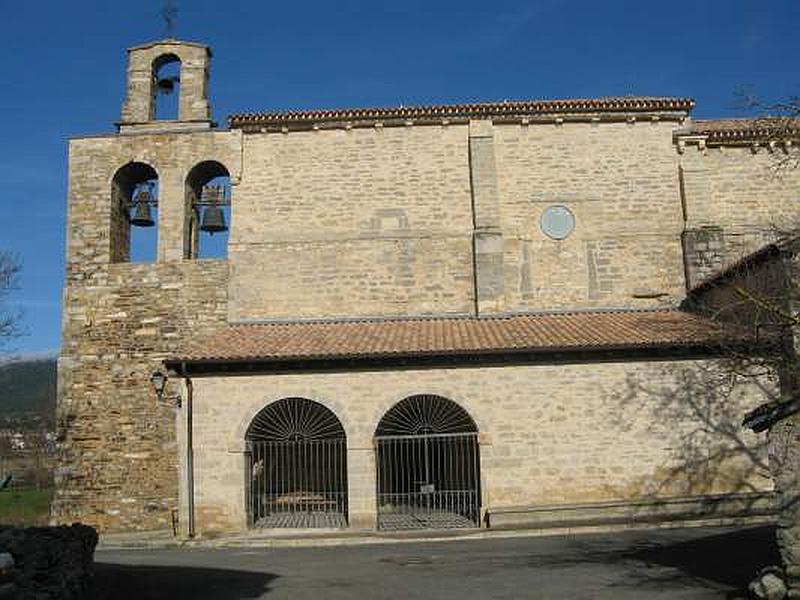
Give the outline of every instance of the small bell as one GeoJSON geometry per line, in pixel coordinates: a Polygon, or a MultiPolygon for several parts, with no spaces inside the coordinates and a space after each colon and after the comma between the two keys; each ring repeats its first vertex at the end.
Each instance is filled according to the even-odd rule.
{"type": "Polygon", "coordinates": [[[136,195],[133,201],[133,213],[129,220],[132,225],[142,227],[150,227],[156,224],[151,212],[152,196],[148,190],[141,190],[136,195]]]}
{"type": "Polygon", "coordinates": [[[227,226],[225,222],[224,212],[220,206],[214,205],[210,206],[207,206],[203,212],[200,228],[200,230],[213,235],[215,233],[227,231],[227,226]]]}
{"type": "Polygon", "coordinates": [[[179,81],[179,79],[176,75],[172,77],[167,77],[158,79],[156,83],[156,87],[159,93],[166,95],[172,94],[174,92],[176,85],[179,81]]]}

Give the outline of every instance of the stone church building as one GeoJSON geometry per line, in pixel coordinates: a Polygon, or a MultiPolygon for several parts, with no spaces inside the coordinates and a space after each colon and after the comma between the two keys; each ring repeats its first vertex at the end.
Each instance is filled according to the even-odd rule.
{"type": "Polygon", "coordinates": [[[708,414],[739,420],[745,410],[765,400],[755,384],[739,388],[718,406],[708,407],[708,383],[722,350],[737,342],[726,328],[686,306],[711,277],[774,239],[773,224],[797,218],[798,173],[774,178],[770,165],[785,148],[766,139],[752,120],[693,121],[693,100],[667,97],[629,97],[233,114],[221,128],[212,121],[208,93],[211,53],[203,44],[164,40],[128,50],[127,91],[116,133],[73,138],[69,145],[67,261],[59,383],[60,463],[52,518],[60,522],[82,521],[110,531],[175,527],[189,535],[305,527],[395,530],[414,528],[531,526],[731,516],[768,510],[770,478],[750,452],[764,441],[750,432],[714,436],[708,414]],[[149,261],[135,260],[137,235],[151,233],[155,251],[149,261]],[[163,95],[175,103],[174,119],[157,113],[163,95]],[[203,254],[211,239],[219,254],[203,254]]]}

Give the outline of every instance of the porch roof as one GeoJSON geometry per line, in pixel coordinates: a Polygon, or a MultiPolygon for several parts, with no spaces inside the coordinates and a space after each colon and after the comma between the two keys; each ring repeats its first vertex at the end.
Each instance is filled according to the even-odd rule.
{"type": "Polygon", "coordinates": [[[744,338],[712,320],[685,311],[671,310],[603,310],[579,312],[524,314],[477,317],[444,316],[347,320],[332,320],[230,324],[207,338],[198,340],[166,363],[276,362],[440,356],[453,356],[552,353],[579,351],[717,347],[733,341],[743,342],[744,338]]]}

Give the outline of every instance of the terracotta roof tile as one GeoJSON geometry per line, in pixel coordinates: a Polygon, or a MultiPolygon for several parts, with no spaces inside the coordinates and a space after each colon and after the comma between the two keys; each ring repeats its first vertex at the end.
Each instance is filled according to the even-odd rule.
{"type": "Polygon", "coordinates": [[[487,102],[438,105],[360,108],[296,111],[276,111],[237,113],[228,117],[230,127],[237,128],[255,124],[262,125],[287,125],[305,122],[318,123],[333,121],[357,121],[389,119],[413,119],[457,117],[480,117],[595,112],[689,111],[694,105],[694,101],[688,98],[628,96],[585,99],[542,100],[487,102]]]}
{"type": "Polygon", "coordinates": [[[777,139],[781,137],[795,137],[800,136],[800,118],[784,117],[762,117],[764,118],[701,120],[694,121],[690,129],[681,133],[691,135],[703,135],[708,136],[709,141],[745,141],[767,139],[777,139]]]}
{"type": "Polygon", "coordinates": [[[260,324],[234,324],[199,342],[168,362],[262,361],[269,362],[413,356],[439,356],[517,352],[552,352],[559,351],[703,346],[731,339],[719,324],[699,316],[676,310],[621,310],[483,317],[441,317],[343,321],[275,322],[260,324]]]}

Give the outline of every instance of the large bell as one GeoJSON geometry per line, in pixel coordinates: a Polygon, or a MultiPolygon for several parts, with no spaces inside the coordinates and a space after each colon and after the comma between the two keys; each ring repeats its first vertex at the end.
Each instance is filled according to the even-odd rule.
{"type": "Polygon", "coordinates": [[[130,223],[135,226],[144,227],[150,227],[155,225],[155,221],[152,215],[151,209],[152,197],[149,191],[143,190],[137,193],[133,201],[134,210],[130,218],[130,223]]]}
{"type": "Polygon", "coordinates": [[[220,206],[211,205],[213,206],[207,206],[203,212],[200,228],[200,230],[213,235],[215,233],[227,231],[227,226],[225,222],[224,212],[220,206]]]}

